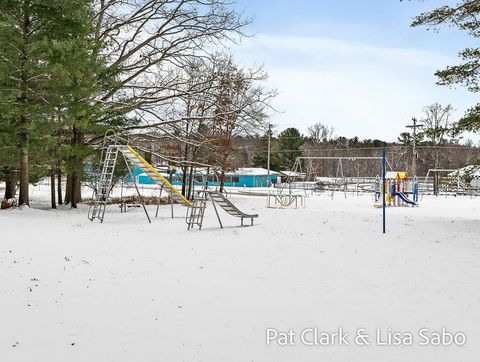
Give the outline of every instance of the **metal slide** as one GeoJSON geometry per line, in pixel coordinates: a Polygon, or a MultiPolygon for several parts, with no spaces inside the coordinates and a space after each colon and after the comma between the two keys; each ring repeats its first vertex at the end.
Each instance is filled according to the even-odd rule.
{"type": "Polygon", "coordinates": [[[395,195],[399,197],[400,197],[401,201],[402,200],[408,204],[412,205],[413,206],[417,206],[417,203],[411,200],[402,192],[397,192],[395,195]]]}
{"type": "Polygon", "coordinates": [[[240,218],[243,226],[243,219],[250,219],[253,226],[253,219],[258,218],[258,214],[247,214],[239,210],[231,201],[227,199],[224,195],[217,191],[208,191],[208,192],[213,203],[218,205],[223,208],[226,212],[232,216],[240,218]]]}
{"type": "Polygon", "coordinates": [[[163,176],[136,151],[132,147],[128,145],[118,145],[118,149],[125,157],[129,161],[137,166],[156,183],[161,186],[164,186],[164,188],[171,191],[172,198],[178,203],[184,206],[191,207],[193,206],[191,202],[187,199],[163,176]]]}

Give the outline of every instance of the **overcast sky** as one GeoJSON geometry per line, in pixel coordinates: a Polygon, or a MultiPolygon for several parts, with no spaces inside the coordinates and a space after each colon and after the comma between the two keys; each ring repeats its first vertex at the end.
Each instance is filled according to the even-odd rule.
{"type": "MultiPolygon", "coordinates": [[[[246,40],[232,50],[243,65],[255,63],[263,64],[270,77],[268,85],[280,93],[273,105],[284,112],[273,116],[272,121],[281,130],[293,126],[304,132],[308,126],[316,122],[322,122],[334,126],[336,135],[365,138],[378,138],[393,142],[413,116],[421,117],[422,107],[433,103],[450,104],[456,109],[455,117],[461,116],[464,110],[476,102],[475,96],[462,88],[453,89],[436,85],[435,70],[457,63],[457,52],[475,41],[465,34],[453,29],[445,29],[438,33],[421,28],[413,28],[409,26],[413,17],[423,11],[454,2],[445,0],[410,1],[402,2],[398,0],[296,0],[238,0],[236,7],[255,19],[248,29],[255,37],[246,40]]],[[[479,137],[467,136],[477,141],[479,137]]]]}

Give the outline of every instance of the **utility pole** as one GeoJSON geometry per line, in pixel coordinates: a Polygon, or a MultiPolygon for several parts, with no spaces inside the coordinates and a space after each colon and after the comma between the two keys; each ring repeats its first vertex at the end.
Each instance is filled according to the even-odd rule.
{"type": "Polygon", "coordinates": [[[417,124],[417,120],[414,116],[412,119],[413,123],[412,125],[408,125],[405,127],[414,129],[413,130],[413,137],[412,146],[413,150],[412,165],[412,180],[416,175],[416,158],[417,160],[416,151],[416,132],[417,128],[420,128],[424,126],[417,124]]]}
{"type": "Polygon", "coordinates": [[[271,143],[271,125],[269,122],[268,127],[268,141],[267,160],[267,186],[269,187],[271,186],[270,169],[270,161],[271,143]]]}

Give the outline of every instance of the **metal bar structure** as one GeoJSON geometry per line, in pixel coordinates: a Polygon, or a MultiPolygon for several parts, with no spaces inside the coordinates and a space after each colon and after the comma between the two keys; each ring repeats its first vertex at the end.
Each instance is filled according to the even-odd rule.
{"type": "Polygon", "coordinates": [[[173,203],[174,205],[173,194],[173,190],[170,190],[170,197],[171,213],[171,217],[173,220],[174,216],[174,210],[173,203]]]}
{"type": "Polygon", "coordinates": [[[164,187],[163,183],[160,189],[159,195],[157,203],[156,214],[155,216],[157,219],[159,210],[161,200],[162,192],[164,187]]]}
{"type": "Polygon", "coordinates": [[[89,208],[88,213],[88,217],[92,222],[94,219],[98,219],[103,223],[106,208],[109,195],[111,191],[113,183],[113,176],[118,156],[118,149],[116,144],[107,146],[107,145],[104,139],[102,150],[100,168],[101,172],[99,177],[96,178],[96,187],[94,188],[92,197],[93,203],[89,208]]]}
{"type": "Polygon", "coordinates": [[[219,216],[218,210],[216,206],[216,204],[213,198],[212,197],[211,193],[208,193],[212,202],[214,209],[215,213],[221,228],[223,229],[223,225],[221,221],[220,214],[219,216]]]}
{"type": "MultiPolygon", "coordinates": [[[[382,182],[383,186],[382,197],[382,232],[386,234],[386,192],[385,188],[386,182],[386,174],[387,170],[388,162],[386,155],[386,150],[383,148],[381,156],[360,157],[334,156],[301,156],[296,158],[291,174],[287,178],[286,185],[291,176],[297,174],[297,171],[302,171],[301,160],[335,160],[339,161],[339,165],[337,167],[337,177],[340,169],[342,172],[342,178],[343,176],[343,166],[342,161],[349,160],[347,161],[366,160],[376,160],[381,162],[382,172],[382,182]]],[[[284,188],[283,186],[280,190],[280,194],[283,192],[284,188]]],[[[290,194],[291,192],[291,188],[289,188],[290,194]]],[[[346,190],[345,193],[346,196],[346,190]]]]}
{"type": "Polygon", "coordinates": [[[145,205],[144,199],[139,190],[135,178],[125,155],[122,152],[122,155],[127,166],[130,176],[134,183],[135,188],[140,199],[142,204],[143,209],[145,213],[149,223],[151,223],[151,220],[145,205]]]}
{"type": "Polygon", "coordinates": [[[338,156],[340,157],[332,156],[319,157],[315,156],[301,156],[296,158],[298,159],[296,160],[316,160],[314,159],[323,160],[329,160],[327,159],[336,160],[381,160],[382,158],[381,156],[377,157],[354,157],[338,156]]]}
{"type": "Polygon", "coordinates": [[[382,230],[384,235],[386,232],[386,189],[385,191],[386,183],[386,171],[387,167],[386,160],[386,151],[385,148],[382,152],[382,204],[382,230]]]}
{"type": "Polygon", "coordinates": [[[169,158],[165,156],[142,147],[136,146],[135,147],[136,149],[141,151],[150,153],[152,155],[157,157],[166,162],[172,163],[189,167],[191,166],[194,167],[212,167],[212,165],[192,161],[178,160],[171,158],[169,158]]]}
{"type": "MultiPolygon", "coordinates": [[[[375,160],[382,161],[382,156],[351,157],[344,156],[298,156],[295,161],[291,171],[286,180],[280,188],[280,193],[282,193],[292,181],[292,179],[302,175],[307,175],[302,173],[302,160],[334,160],[339,162],[336,173],[338,175],[341,171],[342,175],[342,178],[344,178],[343,173],[343,164],[339,164],[345,161],[370,160],[375,160]]],[[[388,159],[386,161],[387,167],[389,166],[388,159]]],[[[291,187],[288,187],[290,194],[291,192],[291,187]]],[[[357,174],[359,172],[357,168],[357,174]]]]}
{"type": "Polygon", "coordinates": [[[188,208],[186,218],[186,222],[188,226],[189,231],[194,225],[198,225],[200,231],[203,225],[203,221],[206,205],[208,195],[205,192],[202,196],[200,195],[194,199],[192,207],[188,208]]]}
{"type": "MultiPolygon", "coordinates": [[[[436,169],[429,169],[424,179],[424,185],[427,185],[427,192],[429,192],[428,181],[428,180],[430,173],[436,174],[443,173],[452,173],[458,171],[458,169],[443,169],[440,168],[436,169]]],[[[457,193],[460,188],[460,173],[457,173],[457,177],[456,175],[457,181],[457,193]]],[[[423,196],[425,193],[426,192],[422,192],[421,198],[423,201],[423,196]]]]}
{"type": "Polygon", "coordinates": [[[298,199],[300,199],[300,202],[304,209],[305,207],[305,198],[303,195],[287,194],[289,195],[270,193],[267,196],[267,207],[270,208],[278,208],[277,203],[282,208],[287,207],[295,203],[295,209],[299,208],[298,207],[298,199]],[[271,206],[271,200],[272,198],[275,202],[275,206],[271,206]]]}
{"type": "MultiPolygon", "coordinates": [[[[109,196],[113,187],[113,176],[119,153],[121,153],[127,167],[130,177],[134,184],[137,193],[140,199],[149,223],[152,223],[145,205],[145,201],[139,190],[136,179],[133,174],[131,165],[137,165],[150,177],[159,185],[170,189],[170,194],[172,213],[173,218],[173,204],[174,200],[185,206],[189,207],[193,204],[188,200],[166,179],[136,151],[129,145],[128,139],[117,136],[113,130],[108,130],[105,135],[102,150],[102,155],[100,167],[100,175],[96,183],[96,187],[93,193],[93,202],[89,209],[88,218],[92,221],[96,218],[103,222],[106,207],[109,196]]],[[[156,216],[158,216],[158,204],[157,211],[156,216]]],[[[123,188],[121,197],[123,198],[123,188]]]]}
{"type": "MultiPolygon", "coordinates": [[[[127,139],[117,137],[113,131],[106,131],[102,152],[102,158],[100,179],[94,191],[94,201],[88,212],[88,216],[90,220],[97,218],[103,222],[107,201],[110,193],[113,187],[112,179],[116,164],[118,154],[121,153],[126,164],[131,179],[134,183],[135,188],[140,199],[149,223],[152,223],[146,207],[144,198],[141,194],[132,171],[132,165],[136,165],[157,184],[161,186],[159,197],[157,204],[156,218],[158,215],[158,210],[161,197],[164,187],[170,195],[171,216],[174,217],[173,210],[173,204],[176,202],[187,207],[186,221],[190,228],[194,225],[202,227],[205,208],[207,199],[210,197],[221,228],[224,228],[217,209],[217,205],[223,209],[232,216],[240,218],[242,226],[244,219],[251,219],[251,225],[253,225],[253,219],[258,218],[258,214],[247,214],[238,209],[232,202],[219,192],[207,190],[203,190],[204,196],[197,198],[193,197],[193,202],[189,200],[175,188],[171,182],[174,172],[170,171],[169,181],[155,168],[148,162],[134,149],[130,146],[127,139]],[[119,140],[123,142],[119,144],[119,140]]],[[[188,193],[195,193],[194,185],[195,181],[195,166],[193,166],[192,173],[189,179],[191,187],[188,193]]]]}

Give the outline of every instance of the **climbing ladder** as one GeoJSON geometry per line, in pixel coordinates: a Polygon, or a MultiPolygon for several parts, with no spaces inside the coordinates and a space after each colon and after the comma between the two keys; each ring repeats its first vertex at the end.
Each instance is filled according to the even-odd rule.
{"type": "Polygon", "coordinates": [[[186,216],[186,222],[188,226],[188,231],[195,225],[199,226],[199,231],[202,227],[203,221],[206,205],[207,199],[205,194],[202,196],[200,196],[194,199],[192,206],[188,208],[186,216]]]}
{"type": "Polygon", "coordinates": [[[117,145],[109,145],[104,149],[100,166],[101,170],[100,176],[97,180],[96,185],[96,190],[94,190],[94,196],[93,203],[89,206],[88,218],[92,221],[98,219],[103,222],[108,199],[112,186],[113,176],[119,152],[117,145]]]}

